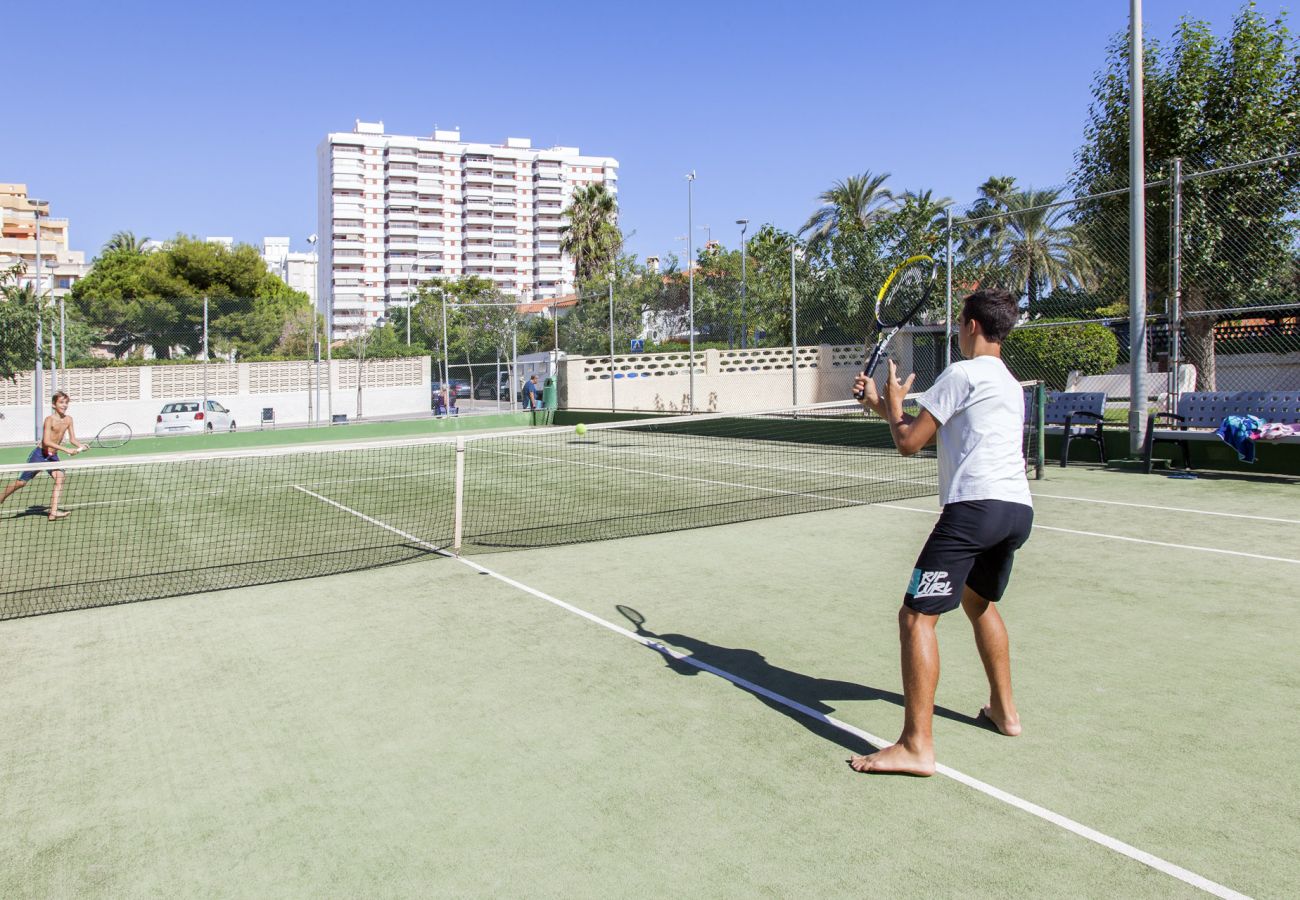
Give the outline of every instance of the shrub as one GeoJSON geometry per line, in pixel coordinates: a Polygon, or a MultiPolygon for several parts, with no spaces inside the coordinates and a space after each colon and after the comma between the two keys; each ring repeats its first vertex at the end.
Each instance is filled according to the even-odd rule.
{"type": "Polygon", "coordinates": [[[1012,372],[1020,379],[1042,379],[1051,390],[1064,390],[1069,371],[1077,370],[1084,374],[1101,374],[1115,366],[1118,358],[1119,344],[1113,332],[1103,325],[1094,323],[1047,326],[1038,320],[1033,327],[1018,327],[1008,336],[1003,345],[1003,358],[1012,372]]]}

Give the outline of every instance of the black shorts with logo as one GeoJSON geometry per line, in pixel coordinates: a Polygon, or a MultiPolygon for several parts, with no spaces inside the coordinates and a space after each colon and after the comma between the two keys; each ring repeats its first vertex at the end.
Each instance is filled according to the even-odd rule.
{"type": "Polygon", "coordinates": [[[904,600],[906,607],[925,614],[942,614],[960,605],[964,584],[988,601],[999,601],[1008,584],[1015,553],[1029,537],[1033,516],[1032,506],[995,499],[947,503],[918,558],[904,600]]]}

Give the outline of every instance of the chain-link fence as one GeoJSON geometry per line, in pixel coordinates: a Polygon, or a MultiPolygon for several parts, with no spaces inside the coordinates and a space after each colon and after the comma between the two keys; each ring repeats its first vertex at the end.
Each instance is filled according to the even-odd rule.
{"type": "Polygon", "coordinates": [[[842,236],[832,253],[810,254],[806,245],[791,241],[781,263],[713,250],[700,255],[693,272],[657,273],[649,285],[624,279],[580,297],[576,309],[560,312],[557,347],[566,353],[566,402],[579,407],[670,410],[751,409],[843,398],[874,334],[871,323],[873,298],[893,263],[907,254],[926,253],[937,260],[940,280],[930,305],[890,346],[901,371],[915,373],[914,389],[924,389],[959,353],[955,338],[962,297],[978,288],[1003,287],[1019,299],[1023,316],[1003,348],[1007,363],[1020,380],[1041,380],[1051,389],[1107,393],[1108,417],[1123,423],[1128,409],[1171,408],[1183,391],[1300,390],[1300,157],[1293,155],[1199,172],[1186,172],[1178,161],[1152,169],[1144,189],[1146,268],[1142,395],[1131,399],[1130,280],[1130,192],[1126,187],[1077,196],[1068,188],[1024,189],[990,180],[977,202],[916,218],[888,244],[842,236]],[[695,354],[689,354],[693,310],[695,354]]]}

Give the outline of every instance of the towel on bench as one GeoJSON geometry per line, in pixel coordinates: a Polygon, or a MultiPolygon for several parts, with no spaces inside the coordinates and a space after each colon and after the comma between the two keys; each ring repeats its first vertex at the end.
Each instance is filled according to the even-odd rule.
{"type": "Polygon", "coordinates": [[[1254,463],[1256,454],[1255,439],[1267,423],[1259,417],[1250,415],[1242,416],[1230,415],[1224,418],[1215,434],[1236,451],[1240,460],[1247,463],[1254,463]]]}

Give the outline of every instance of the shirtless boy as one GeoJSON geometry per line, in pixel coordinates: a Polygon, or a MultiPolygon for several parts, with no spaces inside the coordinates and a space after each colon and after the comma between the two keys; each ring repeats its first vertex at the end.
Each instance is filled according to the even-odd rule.
{"type": "MultiPolygon", "coordinates": [[[[62,450],[72,456],[90,448],[76,437],[72,417],[66,413],[71,400],[66,392],[56,391],[52,397],[52,414],[44,419],[41,442],[30,454],[27,461],[33,463],[50,463],[59,461],[58,451],[62,450]]],[[[47,517],[48,521],[56,521],[71,515],[67,510],[59,510],[58,506],[67,474],[59,469],[46,469],[47,474],[53,478],[54,486],[47,517]]],[[[18,479],[9,483],[0,494],[0,504],[36,477],[38,470],[29,470],[21,473],[18,479]]]]}

